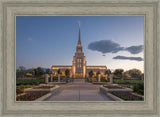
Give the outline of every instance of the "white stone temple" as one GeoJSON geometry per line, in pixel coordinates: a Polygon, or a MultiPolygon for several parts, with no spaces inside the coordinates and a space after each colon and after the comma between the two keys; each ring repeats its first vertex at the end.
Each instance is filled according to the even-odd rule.
{"type": "Polygon", "coordinates": [[[67,68],[70,72],[70,77],[77,78],[86,78],[84,77],[88,76],[88,72],[90,72],[92,70],[95,76],[97,71],[98,73],[98,71],[102,74],[100,75],[104,75],[104,74],[107,69],[108,68],[104,65],[105,66],[87,66],[87,64],[86,57],[84,55],[82,46],[81,42],[80,31],[80,20],[79,23],[79,33],[78,44],[77,44],[75,56],[73,56],[73,58],[72,65],[70,66],[54,65],[51,67],[52,73],[55,73],[53,74],[57,75],[57,72],[59,68],[62,73],[62,75],[65,75],[65,71],[67,68]]]}

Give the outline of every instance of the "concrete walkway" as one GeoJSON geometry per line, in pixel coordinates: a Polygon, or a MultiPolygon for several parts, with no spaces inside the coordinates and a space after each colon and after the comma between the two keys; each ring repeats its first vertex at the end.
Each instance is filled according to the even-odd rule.
{"type": "Polygon", "coordinates": [[[60,85],[61,87],[59,92],[53,95],[46,100],[47,101],[112,101],[112,99],[111,99],[99,91],[99,86],[101,85],[94,85],[90,83],[88,83],[81,81],[74,81],[73,83],[69,83],[64,85],[60,85]]]}

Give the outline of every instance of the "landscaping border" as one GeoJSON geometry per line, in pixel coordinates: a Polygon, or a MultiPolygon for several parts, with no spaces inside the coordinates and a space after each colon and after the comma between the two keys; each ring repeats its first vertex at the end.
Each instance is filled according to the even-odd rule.
{"type": "Polygon", "coordinates": [[[100,88],[100,90],[104,92],[104,91],[107,92],[119,91],[123,91],[126,92],[124,91],[129,92],[131,91],[132,93],[133,90],[129,88],[119,89],[111,89],[103,87],[103,85],[101,85],[100,88]]]}
{"type": "MultiPolygon", "coordinates": [[[[58,90],[56,89],[60,87],[61,86],[55,85],[55,87],[48,89],[41,89],[43,88],[37,89],[32,88],[24,89],[25,94],[26,93],[35,92],[48,92],[46,91],[53,92],[54,90],[58,90]]],[[[41,85],[40,84],[40,86],[41,86],[41,85]]]]}
{"type": "Polygon", "coordinates": [[[52,95],[53,94],[54,94],[59,91],[60,86],[56,85],[57,86],[53,87],[50,93],[48,93],[45,95],[33,101],[42,101],[46,99],[52,95]]]}

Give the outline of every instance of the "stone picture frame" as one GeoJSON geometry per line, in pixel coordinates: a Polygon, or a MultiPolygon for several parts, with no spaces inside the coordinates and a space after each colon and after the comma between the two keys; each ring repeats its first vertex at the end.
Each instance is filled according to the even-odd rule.
{"type": "Polygon", "coordinates": [[[156,117],[160,116],[159,112],[160,106],[160,99],[159,94],[160,84],[159,80],[160,66],[160,49],[159,47],[160,43],[159,36],[160,32],[159,32],[160,0],[95,0],[49,0],[45,1],[37,0],[0,0],[0,20],[1,18],[0,27],[0,75],[0,98],[1,102],[0,103],[1,117],[27,116],[93,116],[108,116],[121,117],[126,116],[141,117],[148,116],[152,117],[156,117]],[[85,15],[90,16],[94,15],[95,16],[114,15],[118,16],[127,15],[143,15],[145,18],[145,25],[144,30],[145,30],[144,53],[144,64],[145,86],[145,97],[144,101],[138,102],[139,101],[113,102],[102,101],[100,102],[96,101],[92,102],[82,101],[71,101],[67,102],[63,101],[58,102],[54,101],[50,102],[44,102],[40,101],[36,102],[15,102],[15,93],[16,61],[16,21],[16,17],[21,15],[30,16],[47,16],[51,15],[56,16],[83,16],[85,15]]]}

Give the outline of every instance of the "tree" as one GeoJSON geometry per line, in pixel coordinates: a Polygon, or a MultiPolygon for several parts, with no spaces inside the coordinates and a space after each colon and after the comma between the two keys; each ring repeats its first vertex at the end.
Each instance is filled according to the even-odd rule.
{"type": "Polygon", "coordinates": [[[97,77],[100,73],[100,71],[97,71],[96,73],[97,77]]]}
{"type": "Polygon", "coordinates": [[[40,68],[42,67],[37,67],[39,68],[33,70],[35,71],[35,76],[39,76],[38,77],[42,75],[44,75],[44,71],[40,68]]]}
{"type": "Polygon", "coordinates": [[[21,78],[24,78],[25,70],[26,70],[24,66],[20,66],[18,70],[21,78]]]}
{"type": "Polygon", "coordinates": [[[69,77],[70,73],[71,72],[67,69],[66,68],[65,73],[66,77],[69,77]]]}
{"type": "Polygon", "coordinates": [[[88,73],[90,78],[91,77],[94,75],[94,74],[92,70],[88,73]]]}
{"type": "Polygon", "coordinates": [[[142,72],[140,70],[136,69],[131,69],[130,71],[129,69],[129,74],[134,78],[139,78],[142,74],[142,72]]]}
{"type": "Polygon", "coordinates": [[[32,78],[36,77],[35,76],[35,69],[32,69],[31,74],[32,72],[32,78]]]}
{"type": "Polygon", "coordinates": [[[16,69],[16,78],[19,78],[20,76],[20,74],[19,69],[16,69]]]}
{"type": "Polygon", "coordinates": [[[57,71],[58,74],[61,74],[61,70],[59,68],[57,71]]]}
{"type": "Polygon", "coordinates": [[[47,69],[46,72],[47,74],[51,74],[51,70],[49,69],[47,69]]]}
{"type": "Polygon", "coordinates": [[[115,69],[114,74],[115,75],[121,77],[122,77],[122,72],[125,70],[121,69],[115,69]]]}
{"type": "Polygon", "coordinates": [[[108,68],[105,72],[105,76],[107,73],[108,77],[111,73],[111,70],[109,69],[108,68]]]}
{"type": "Polygon", "coordinates": [[[131,74],[130,76],[129,71],[125,71],[127,72],[124,72],[124,78],[127,79],[131,77],[131,74]]]}

